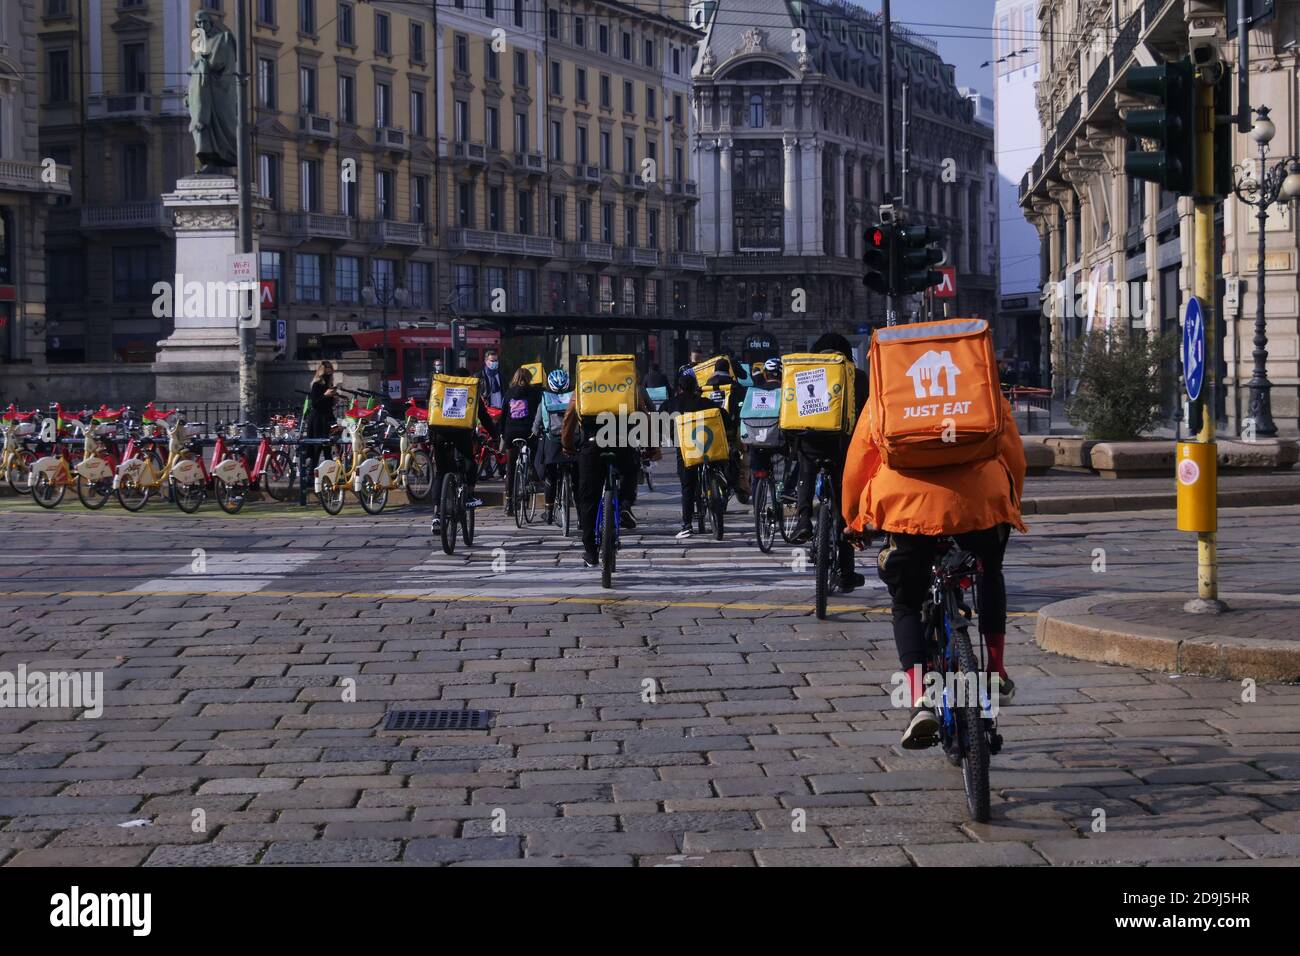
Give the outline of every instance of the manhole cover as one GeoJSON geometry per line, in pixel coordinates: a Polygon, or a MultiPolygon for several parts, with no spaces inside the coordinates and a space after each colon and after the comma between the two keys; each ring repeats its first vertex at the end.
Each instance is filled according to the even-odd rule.
{"type": "Polygon", "coordinates": [[[413,710],[392,710],[387,713],[384,729],[402,731],[481,730],[490,728],[491,712],[487,710],[415,709],[413,710]]]}

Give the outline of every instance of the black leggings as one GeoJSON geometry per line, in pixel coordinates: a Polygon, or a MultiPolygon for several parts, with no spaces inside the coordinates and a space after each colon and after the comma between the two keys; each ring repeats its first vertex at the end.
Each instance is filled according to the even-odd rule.
{"type": "Polygon", "coordinates": [[[627,448],[603,449],[592,439],[579,449],[576,466],[578,478],[577,498],[578,512],[584,546],[589,555],[596,553],[596,516],[603,491],[607,468],[601,457],[602,451],[611,450],[615,452],[615,461],[620,477],[619,499],[621,509],[629,508],[635,503],[639,470],[639,455],[635,449],[627,448]]]}
{"type": "MultiPolygon", "coordinates": [[[[928,592],[938,537],[890,533],[887,543],[878,556],[879,575],[891,594],[893,630],[901,666],[904,671],[925,663],[924,631],[920,611],[928,592]]],[[[982,634],[1006,634],[1007,600],[1002,566],[1010,528],[1003,524],[986,529],[952,536],[960,548],[979,557],[982,567],[979,585],[979,627],[982,634]]]]}

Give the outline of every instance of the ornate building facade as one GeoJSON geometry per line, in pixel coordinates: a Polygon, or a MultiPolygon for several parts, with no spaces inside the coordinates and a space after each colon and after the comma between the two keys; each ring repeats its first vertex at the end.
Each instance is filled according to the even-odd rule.
{"type": "MultiPolygon", "coordinates": [[[[705,26],[705,38],[694,68],[693,100],[697,126],[693,146],[700,187],[700,248],[709,258],[709,272],[699,281],[702,313],[771,327],[784,349],[805,347],[824,330],[837,330],[864,342],[872,327],[885,323],[883,298],[868,293],[862,283],[863,231],[876,220],[883,190],[883,123],[880,20],[858,7],[833,0],[797,0],[779,5],[759,0],[720,0],[695,6],[693,16],[705,26]]],[[[933,42],[895,28],[895,123],[899,125],[904,81],[910,92],[909,168],[901,201],[912,223],[942,227],[949,264],[958,269],[951,313],[996,318],[996,194],[992,128],[974,119],[972,105],[957,89],[952,66],[943,63],[933,42]]],[[[921,301],[903,299],[897,306],[903,318],[927,308],[921,301]]]]}
{"type": "MultiPolygon", "coordinates": [[[[1124,152],[1139,147],[1127,139],[1122,119],[1129,109],[1151,104],[1121,91],[1132,67],[1187,56],[1189,15],[1224,17],[1224,3],[1211,0],[1041,0],[1037,5],[1042,73],[1037,95],[1042,151],[1019,185],[1019,204],[1042,238],[1042,287],[1067,293],[1045,297],[1043,369],[1059,394],[1070,387],[1069,346],[1090,328],[1117,323],[1137,333],[1177,332],[1184,303],[1192,293],[1192,202],[1164,192],[1160,187],[1125,175],[1124,152]]],[[[1215,215],[1215,301],[1218,365],[1217,417],[1227,434],[1240,434],[1249,415],[1249,383],[1253,367],[1258,228],[1254,210],[1228,195],[1215,215]]],[[[1296,436],[1300,409],[1300,294],[1295,207],[1273,207],[1265,233],[1265,309],[1273,415],[1282,435],[1296,436]]],[[[1273,17],[1250,31],[1249,101],[1269,107],[1278,133],[1271,146],[1273,161],[1297,153],[1300,117],[1296,78],[1300,62],[1300,1],[1278,0],[1273,17]]],[[[1253,163],[1258,152],[1253,140],[1233,128],[1232,162],[1253,163]]],[[[1180,410],[1182,392],[1171,387],[1163,403],[1171,417],[1180,410]]],[[[1222,46],[1230,70],[1236,63],[1235,42],[1222,46]]],[[[1235,93],[1232,104],[1215,104],[1223,115],[1236,108],[1235,93]]]]}

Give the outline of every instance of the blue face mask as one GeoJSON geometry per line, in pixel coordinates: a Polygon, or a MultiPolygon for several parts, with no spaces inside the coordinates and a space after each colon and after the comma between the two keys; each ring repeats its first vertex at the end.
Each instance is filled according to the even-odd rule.
{"type": "Polygon", "coordinates": [[[488,361],[486,364],[487,369],[493,371],[497,370],[499,363],[496,361],[488,361]]]}

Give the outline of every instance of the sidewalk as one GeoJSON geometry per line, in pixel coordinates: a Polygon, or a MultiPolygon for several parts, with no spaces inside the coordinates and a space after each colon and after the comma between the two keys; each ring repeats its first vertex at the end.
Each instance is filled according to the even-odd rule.
{"type": "MultiPolygon", "coordinates": [[[[1097,512],[1152,510],[1173,510],[1177,504],[1174,477],[1104,479],[1098,476],[1054,471],[1042,476],[1031,476],[1026,478],[1022,514],[1054,515],[1097,512]]],[[[1300,471],[1252,474],[1219,474],[1219,504],[1220,508],[1275,506],[1300,504],[1300,471]]]]}
{"type": "Polygon", "coordinates": [[[1188,596],[1156,592],[1131,594],[1096,594],[1046,605],[1039,610],[1035,640],[1042,649],[1078,659],[1128,665],[1175,674],[1191,674],[1241,680],[1294,683],[1300,680],[1300,636],[1294,626],[1300,608],[1300,596],[1241,592],[1221,594],[1230,609],[1222,614],[1192,614],[1182,610],[1188,596]]]}

